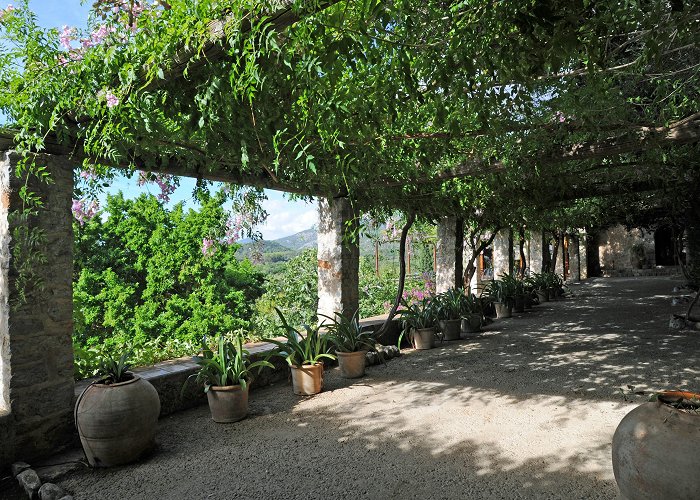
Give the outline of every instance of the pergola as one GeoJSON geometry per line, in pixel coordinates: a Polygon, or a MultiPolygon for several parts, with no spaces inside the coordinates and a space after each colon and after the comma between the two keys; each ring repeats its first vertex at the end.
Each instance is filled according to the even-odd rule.
{"type": "MultiPolygon", "coordinates": [[[[22,157],[15,152],[17,133],[9,129],[0,134],[0,190],[3,202],[0,211],[0,299],[3,305],[0,321],[0,442],[13,444],[0,447],[0,465],[45,454],[70,440],[73,432],[72,269],[72,224],[70,207],[74,187],[73,170],[82,161],[105,163],[117,168],[128,168],[284,191],[319,198],[320,218],[318,241],[319,312],[332,315],[336,311],[356,311],[359,299],[358,285],[359,245],[346,235],[356,229],[358,214],[382,199],[381,207],[422,215],[438,221],[437,266],[437,289],[442,290],[462,284],[463,219],[470,214],[459,195],[449,188],[454,182],[503,175],[502,197],[514,196],[531,186],[525,175],[519,175],[525,187],[508,185],[509,175],[517,175],[518,165],[472,151],[449,154],[458,161],[415,164],[413,157],[409,174],[401,176],[399,168],[388,164],[337,174],[332,154],[301,176],[295,168],[270,168],[268,137],[261,139],[260,154],[248,163],[230,161],[232,157],[196,144],[175,144],[149,137],[147,146],[136,140],[130,143],[118,160],[97,157],[81,132],[81,122],[92,119],[88,117],[72,117],[66,128],[74,133],[48,133],[32,161],[46,166],[52,180],[51,185],[14,175],[22,157]],[[25,184],[42,198],[44,207],[34,216],[15,216],[25,206],[20,194],[25,184]],[[23,265],[28,264],[44,286],[31,288],[19,302],[17,280],[23,265]],[[37,227],[46,235],[44,246],[10,238],[17,229],[37,227]],[[432,199],[423,209],[416,200],[432,199]],[[31,249],[22,256],[15,249],[31,249]],[[22,303],[11,310],[9,304],[22,303]]],[[[686,172],[692,177],[698,167],[693,155],[700,135],[700,112],[649,125],[625,122],[600,127],[570,119],[566,123],[514,124],[502,134],[529,133],[565,139],[537,156],[527,156],[528,164],[541,166],[545,172],[557,172],[559,182],[568,182],[568,188],[537,200],[542,205],[570,204],[575,200],[674,190],[688,185],[688,179],[667,180],[655,174],[658,166],[643,156],[643,152],[685,151],[686,164],[661,170],[686,172]],[[592,128],[598,138],[580,137],[592,128]],[[638,156],[639,160],[624,157],[628,152],[638,156]],[[645,175],[635,179],[635,168],[645,175]],[[603,169],[609,177],[598,176],[603,169]]],[[[157,93],[167,82],[169,93],[179,85],[183,94],[196,91],[212,69],[234,63],[227,43],[231,17],[209,24],[209,41],[196,49],[183,49],[174,55],[159,80],[140,74],[136,80],[140,94],[157,93]]],[[[299,8],[286,0],[260,24],[251,20],[239,26],[238,37],[252,30],[281,34],[296,22],[338,5],[338,1],[321,2],[299,8]]],[[[403,144],[455,141],[488,133],[488,124],[466,131],[414,131],[381,140],[403,144]]],[[[494,240],[494,267],[499,272],[508,270],[508,233],[500,232],[494,240]]],[[[585,259],[578,257],[585,244],[573,236],[569,247],[574,263],[573,280],[586,276],[585,259]]],[[[530,261],[542,263],[541,228],[531,227],[530,261]]],[[[382,149],[371,137],[366,144],[347,145],[359,159],[362,148],[382,149]]],[[[586,69],[573,69],[573,77],[585,77],[586,69]]],[[[530,182],[541,183],[551,179],[535,175],[530,182]]],[[[239,142],[232,141],[220,147],[239,148],[239,142]]],[[[694,47],[671,48],[696,53],[694,47]]]]}

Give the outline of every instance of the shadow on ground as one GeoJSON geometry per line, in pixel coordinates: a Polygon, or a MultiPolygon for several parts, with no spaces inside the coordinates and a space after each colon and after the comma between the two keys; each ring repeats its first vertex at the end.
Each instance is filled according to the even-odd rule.
{"type": "Polygon", "coordinates": [[[469,340],[443,345],[430,351],[410,352],[384,366],[371,367],[366,377],[354,381],[342,380],[334,369],[328,374],[326,392],[310,398],[297,398],[285,384],[252,392],[250,418],[233,425],[214,425],[205,405],[161,420],[158,452],[140,464],[110,470],[78,472],[64,479],[62,486],[80,498],[494,498],[615,498],[617,494],[610,463],[610,441],[617,423],[637,402],[624,400],[615,390],[628,384],[639,388],[698,387],[698,359],[695,334],[673,333],[667,329],[672,283],[668,278],[594,280],[573,290],[574,298],[544,305],[521,317],[494,323],[487,332],[469,340]]]}

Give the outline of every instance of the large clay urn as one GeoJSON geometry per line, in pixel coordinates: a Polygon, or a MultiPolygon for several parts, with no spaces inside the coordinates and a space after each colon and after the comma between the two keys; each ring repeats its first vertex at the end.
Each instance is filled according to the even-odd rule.
{"type": "Polygon", "coordinates": [[[700,398],[699,394],[673,391],[660,394],[660,401],[645,403],[634,409],[623,418],[615,432],[612,444],[612,457],[614,474],[622,497],[628,500],[653,500],[664,499],[687,500],[700,498],[700,415],[692,411],[679,410],[661,401],[676,398],[687,399],[700,398]]]}
{"type": "Polygon", "coordinates": [[[96,383],[92,384],[85,389],[78,399],[75,410],[76,424],[82,445],[90,465],[94,467],[107,467],[129,463],[136,460],[154,446],[158,418],[160,411],[160,402],[158,394],[152,384],[134,374],[130,380],[114,384],[96,383]]]}

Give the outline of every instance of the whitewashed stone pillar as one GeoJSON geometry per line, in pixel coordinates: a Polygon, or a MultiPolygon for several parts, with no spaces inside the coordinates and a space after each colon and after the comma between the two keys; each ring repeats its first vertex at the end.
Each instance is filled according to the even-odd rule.
{"type": "Polygon", "coordinates": [[[578,235],[569,235],[569,281],[574,282],[578,282],[581,280],[580,267],[580,241],[578,235]]]}
{"type": "Polygon", "coordinates": [[[579,252],[579,259],[580,279],[584,280],[588,278],[588,271],[587,248],[587,241],[588,239],[585,230],[579,230],[578,244],[579,252]]]}
{"type": "Polygon", "coordinates": [[[42,155],[36,158],[38,165],[45,166],[53,183],[43,183],[32,177],[27,181],[30,191],[40,196],[45,205],[30,217],[17,217],[17,210],[23,206],[18,191],[26,182],[13,174],[20,158],[15,152],[0,152],[0,384],[2,392],[0,414],[0,468],[10,460],[28,460],[45,455],[70,442],[73,435],[74,366],[72,342],[72,312],[73,236],[71,206],[73,191],[72,163],[65,158],[42,155]],[[39,237],[39,242],[31,251],[43,256],[46,261],[36,260],[31,265],[32,274],[41,280],[41,284],[31,284],[24,288],[25,300],[18,300],[19,259],[27,255],[27,243],[23,235],[27,230],[39,237]]]}
{"type": "Polygon", "coordinates": [[[443,217],[438,221],[437,232],[436,257],[436,292],[440,293],[452,288],[461,288],[463,277],[463,244],[464,234],[463,221],[456,217],[443,217]]]}
{"type": "Polygon", "coordinates": [[[555,273],[561,275],[564,273],[564,250],[563,239],[560,239],[559,243],[557,247],[557,253],[555,269],[555,273]]]}
{"type": "Polygon", "coordinates": [[[542,273],[543,249],[543,238],[542,231],[538,230],[533,230],[530,232],[529,247],[530,251],[528,264],[530,269],[530,273],[542,273]]]}
{"type": "Polygon", "coordinates": [[[481,255],[476,257],[475,267],[475,271],[470,283],[470,288],[472,293],[479,295],[481,291],[482,287],[483,265],[483,260],[481,255]]]}
{"type": "Polygon", "coordinates": [[[350,234],[356,230],[357,220],[349,200],[345,198],[337,198],[331,199],[319,198],[319,223],[317,244],[318,248],[318,290],[319,300],[317,309],[318,313],[333,317],[336,312],[341,312],[350,318],[359,309],[359,244],[357,240],[351,241],[350,234]]]}
{"type": "Polygon", "coordinates": [[[493,261],[494,279],[498,279],[503,274],[510,274],[510,238],[508,230],[503,230],[498,232],[493,241],[493,261]]]}

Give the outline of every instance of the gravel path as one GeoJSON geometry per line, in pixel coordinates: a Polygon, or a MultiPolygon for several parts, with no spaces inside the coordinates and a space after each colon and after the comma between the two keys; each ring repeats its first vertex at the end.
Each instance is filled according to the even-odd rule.
{"type": "Polygon", "coordinates": [[[333,369],[327,375],[323,394],[303,399],[295,396],[286,384],[253,391],[249,418],[233,425],[217,425],[210,420],[206,405],[165,418],[160,422],[158,451],[147,461],[117,469],[76,472],[63,480],[60,485],[80,499],[210,499],[475,498],[502,499],[525,498],[617,498],[610,460],[610,441],[618,421],[640,401],[624,401],[617,388],[629,384],[640,390],[700,386],[697,334],[693,332],[668,332],[672,288],[679,283],[668,278],[596,279],[572,288],[573,298],[536,307],[532,312],[491,324],[484,333],[469,340],[446,343],[432,351],[407,352],[386,365],[369,368],[367,377],[354,381],[342,380],[333,369]]]}

